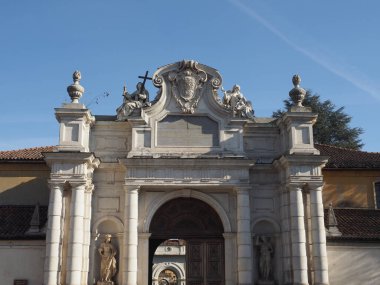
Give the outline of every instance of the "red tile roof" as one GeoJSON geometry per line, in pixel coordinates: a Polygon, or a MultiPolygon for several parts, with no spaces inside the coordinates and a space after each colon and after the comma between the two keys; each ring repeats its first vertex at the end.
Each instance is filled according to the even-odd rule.
{"type": "Polygon", "coordinates": [[[0,151],[0,161],[3,160],[43,160],[42,152],[52,152],[54,148],[53,146],[44,146],[42,147],[38,147],[15,150],[5,151],[0,151]]]}
{"type": "Polygon", "coordinates": [[[371,168],[372,169],[380,169],[380,152],[368,152],[355,150],[333,146],[320,144],[315,144],[315,148],[319,150],[321,155],[330,157],[325,167],[326,168],[336,169],[343,168],[367,169],[371,168]]]}
{"type": "MultiPolygon", "coordinates": [[[[342,234],[342,236],[338,237],[327,237],[328,240],[342,240],[365,241],[380,241],[380,210],[376,209],[364,209],[342,208],[334,208],[334,211],[337,222],[337,227],[342,234]]],[[[327,223],[328,209],[325,209],[325,226],[327,223]]]]}

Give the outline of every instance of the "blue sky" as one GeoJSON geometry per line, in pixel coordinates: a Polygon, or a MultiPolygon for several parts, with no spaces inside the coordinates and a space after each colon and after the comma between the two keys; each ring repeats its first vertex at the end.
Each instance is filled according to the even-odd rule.
{"type": "MultiPolygon", "coordinates": [[[[58,125],[54,116],[54,108],[70,100],[65,89],[72,82],[71,77],[73,71],[78,68],[82,74],[81,84],[87,89],[80,102],[86,103],[93,114],[113,114],[122,101],[122,87],[126,82],[128,90],[133,91],[139,76],[149,69],[151,75],[159,66],[185,59],[193,59],[218,69],[222,75],[224,88],[229,90],[234,83],[240,84],[243,94],[252,101],[256,117],[270,117],[273,111],[283,106],[283,101],[292,87],[291,80],[292,75],[298,73],[302,78],[301,86],[319,94],[323,100],[329,99],[339,107],[345,105],[345,111],[353,117],[351,127],[362,127],[365,132],[361,137],[366,151],[380,151],[377,114],[380,109],[380,1],[313,1],[309,0],[283,1],[268,0],[264,1],[242,0],[142,1],[0,1],[0,79],[1,105],[0,120],[0,149],[4,150],[58,144],[58,125]],[[103,99],[104,92],[111,95],[103,99]]],[[[151,94],[155,94],[155,88],[149,83],[148,88],[151,94]]]]}

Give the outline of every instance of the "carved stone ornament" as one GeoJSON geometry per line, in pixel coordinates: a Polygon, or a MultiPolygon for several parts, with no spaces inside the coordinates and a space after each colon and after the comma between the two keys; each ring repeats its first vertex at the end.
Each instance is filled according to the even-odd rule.
{"type": "Polygon", "coordinates": [[[146,90],[141,82],[139,82],[136,86],[136,90],[132,94],[128,93],[128,92],[125,86],[124,85],[123,94],[123,101],[122,105],[118,107],[116,111],[117,115],[117,120],[119,121],[123,121],[127,119],[131,116],[133,116],[135,110],[138,110],[142,108],[147,107],[151,105],[148,101],[149,96],[149,92],[146,90]]]}
{"type": "Polygon", "coordinates": [[[294,87],[289,93],[289,97],[290,95],[292,102],[293,100],[293,105],[299,107],[303,107],[303,105],[302,104],[306,94],[306,90],[300,87],[301,77],[298,75],[294,75],[292,78],[292,82],[294,86],[294,87]]]}
{"type": "Polygon", "coordinates": [[[79,100],[81,96],[82,96],[84,92],[84,88],[80,85],[81,75],[80,71],[76,70],[73,74],[73,82],[75,82],[67,87],[67,91],[70,97],[71,97],[72,103],[79,103],[79,100]]]}
{"type": "Polygon", "coordinates": [[[224,88],[221,89],[224,95],[222,105],[228,110],[232,111],[233,115],[233,117],[253,119],[254,117],[254,113],[252,105],[252,103],[248,100],[246,98],[241,92],[240,90],[240,86],[235,84],[232,89],[233,90],[224,90],[224,88]]]}
{"type": "Polygon", "coordinates": [[[202,70],[197,67],[197,62],[192,60],[189,61],[183,60],[179,65],[178,71],[174,71],[169,73],[168,77],[171,84],[171,91],[179,106],[184,113],[194,113],[200,98],[201,94],[201,90],[204,84],[207,80],[207,76],[206,72],[202,70]]]}

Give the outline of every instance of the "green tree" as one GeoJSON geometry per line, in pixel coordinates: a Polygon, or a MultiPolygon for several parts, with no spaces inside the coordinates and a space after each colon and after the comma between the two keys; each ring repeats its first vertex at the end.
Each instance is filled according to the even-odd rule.
{"type": "MultiPolygon", "coordinates": [[[[363,133],[363,129],[358,127],[350,128],[349,124],[352,118],[344,112],[344,107],[337,108],[330,100],[321,101],[319,94],[311,94],[311,90],[308,90],[304,100],[303,105],[311,108],[313,112],[318,114],[318,119],[314,126],[314,143],[324,144],[359,150],[363,145],[359,136],[363,133]]],[[[285,109],[280,109],[274,112],[272,116],[275,117],[280,117],[285,111],[290,109],[292,103],[290,99],[284,100],[285,109]]]]}

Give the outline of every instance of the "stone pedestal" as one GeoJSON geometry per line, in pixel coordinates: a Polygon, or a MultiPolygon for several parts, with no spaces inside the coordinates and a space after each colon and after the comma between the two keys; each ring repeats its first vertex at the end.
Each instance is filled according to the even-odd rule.
{"type": "Polygon", "coordinates": [[[116,284],[112,281],[99,281],[98,280],[97,285],[113,285],[116,284]]]}
{"type": "Polygon", "coordinates": [[[273,285],[276,283],[272,280],[259,280],[257,283],[257,285],[273,285]]]}

